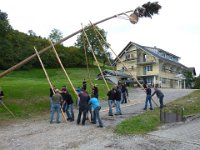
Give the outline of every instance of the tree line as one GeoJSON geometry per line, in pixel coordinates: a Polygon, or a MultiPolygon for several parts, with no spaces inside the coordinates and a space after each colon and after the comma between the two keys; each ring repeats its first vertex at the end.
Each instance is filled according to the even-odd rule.
{"type": "MultiPolygon", "coordinates": [[[[0,70],[4,70],[9,68],[15,65],[26,58],[35,53],[34,46],[39,50],[40,50],[50,45],[50,40],[53,42],[57,42],[63,38],[62,33],[57,29],[53,29],[50,34],[48,38],[37,36],[35,32],[30,29],[27,34],[13,29],[9,22],[7,13],[0,11],[0,66],[0,70]]],[[[102,36],[106,41],[106,32],[102,29],[101,29],[96,26],[97,31],[102,35],[96,35],[94,28],[90,28],[85,31],[90,44],[87,43],[85,34],[83,32],[78,35],[77,40],[74,45],[69,47],[65,47],[64,45],[60,44],[55,47],[65,67],[77,67],[86,66],[86,62],[84,50],[85,50],[89,61],[88,62],[89,65],[93,65],[94,61],[92,51],[93,50],[96,56],[101,63],[105,65],[108,61],[106,57],[111,58],[110,54],[107,51],[108,46],[107,46],[106,42],[102,40],[102,36]]],[[[53,50],[50,50],[41,55],[42,60],[46,68],[53,68],[60,67],[54,54],[53,50]]],[[[30,62],[22,67],[21,69],[28,69],[41,67],[39,62],[36,57],[30,62]]]]}

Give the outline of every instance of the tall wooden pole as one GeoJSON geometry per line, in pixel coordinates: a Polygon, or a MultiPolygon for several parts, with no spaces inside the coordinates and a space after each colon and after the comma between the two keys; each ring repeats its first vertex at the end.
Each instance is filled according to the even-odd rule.
{"type": "MultiPolygon", "coordinates": [[[[29,62],[38,55],[34,54],[33,54],[17,64],[10,68],[0,74],[0,78],[1,78],[11,72],[19,68],[29,62]]],[[[106,18],[95,23],[92,25],[96,25],[104,22],[117,17],[123,15],[127,13],[133,12],[133,10],[130,10],[128,11],[114,15],[110,17],[106,18]]],[[[82,32],[82,29],[79,30],[73,33],[62,39],[54,44],[53,45],[55,46],[62,43],[63,42],[81,32],[82,32]]],[[[45,52],[51,48],[52,48],[52,45],[49,46],[39,51],[38,54],[41,54],[45,52]]],[[[84,28],[86,29],[91,27],[91,25],[90,25],[86,27],[84,28]]]]}
{"type": "Polygon", "coordinates": [[[109,92],[110,89],[105,79],[102,71],[100,67],[97,59],[95,55],[91,45],[88,38],[86,33],[84,29],[83,30],[84,35],[85,34],[87,42],[88,42],[88,44],[91,49],[91,51],[96,62],[100,72],[105,83],[108,90],[109,92]]]}
{"type": "Polygon", "coordinates": [[[53,50],[60,65],[68,80],[74,92],[77,97],[77,100],[79,98],[77,93],[72,82],[71,81],[68,74],[67,73],[61,61],[55,48],[51,40],[50,42],[53,48],[53,50]]]}
{"type": "MultiPolygon", "coordinates": [[[[53,91],[53,86],[50,80],[45,68],[42,61],[36,48],[34,47],[36,54],[39,60],[44,72],[50,86],[54,94],[55,94],[54,89],[53,91]]],[[[66,122],[67,122],[67,120],[61,107],[60,108],[61,112],[63,117],[66,122]]]]}

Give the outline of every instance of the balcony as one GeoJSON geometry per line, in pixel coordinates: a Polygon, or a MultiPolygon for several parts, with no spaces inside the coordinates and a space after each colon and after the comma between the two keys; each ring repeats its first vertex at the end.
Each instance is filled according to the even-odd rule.
{"type": "Polygon", "coordinates": [[[139,65],[146,65],[155,64],[156,62],[152,60],[148,61],[144,61],[138,60],[137,63],[139,65]]]}

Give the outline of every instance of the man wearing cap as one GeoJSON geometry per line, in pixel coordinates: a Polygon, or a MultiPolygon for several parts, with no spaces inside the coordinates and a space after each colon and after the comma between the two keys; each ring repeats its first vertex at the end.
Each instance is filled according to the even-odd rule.
{"type": "Polygon", "coordinates": [[[55,110],[57,112],[56,123],[60,123],[60,119],[59,121],[60,117],[60,104],[62,101],[62,97],[60,93],[59,94],[59,89],[57,89],[56,88],[55,93],[52,97],[52,110],[50,118],[50,124],[54,123],[53,122],[54,114],[55,110]]]}

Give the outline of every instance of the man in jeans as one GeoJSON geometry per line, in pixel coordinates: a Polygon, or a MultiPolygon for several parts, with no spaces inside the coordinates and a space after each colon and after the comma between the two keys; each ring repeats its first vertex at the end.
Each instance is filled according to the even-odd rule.
{"type": "Polygon", "coordinates": [[[115,115],[122,115],[120,106],[121,100],[121,88],[118,84],[116,91],[116,97],[115,95],[116,103],[116,111],[115,115]]]}
{"type": "Polygon", "coordinates": [[[122,84],[121,93],[122,91],[122,96],[123,98],[121,103],[124,104],[122,103],[127,103],[128,91],[128,90],[125,84],[122,84]]]}
{"type": "Polygon", "coordinates": [[[161,90],[158,89],[158,84],[156,84],[154,90],[155,90],[153,94],[150,96],[154,96],[154,94],[156,94],[159,100],[160,104],[160,108],[162,109],[164,105],[163,106],[163,101],[164,95],[161,90]]]}
{"type": "Polygon", "coordinates": [[[50,119],[50,124],[54,123],[53,122],[54,114],[55,110],[57,112],[56,123],[60,123],[59,118],[60,120],[60,104],[62,101],[62,97],[60,93],[59,95],[59,89],[57,89],[56,88],[55,93],[52,97],[52,106],[51,110],[52,108],[50,119]]]}
{"type": "Polygon", "coordinates": [[[88,93],[82,88],[82,90],[79,94],[80,99],[79,104],[79,110],[77,120],[77,124],[80,124],[82,114],[83,114],[82,121],[82,125],[85,125],[86,115],[88,111],[89,106],[88,102],[89,104],[90,97],[88,93]]]}
{"type": "Polygon", "coordinates": [[[93,120],[92,123],[95,124],[96,124],[96,118],[98,120],[99,124],[98,128],[99,127],[103,127],[102,121],[101,121],[100,117],[99,112],[101,108],[100,104],[97,98],[92,94],[92,96],[90,97],[92,97],[89,102],[89,104],[91,104],[94,110],[93,120]]]}
{"type": "Polygon", "coordinates": [[[113,116],[112,107],[112,103],[113,105],[116,95],[116,87],[114,87],[107,93],[108,99],[109,111],[108,115],[111,116],[113,116]]]}
{"type": "Polygon", "coordinates": [[[153,110],[152,106],[151,95],[151,86],[149,85],[148,84],[146,89],[145,87],[146,93],[146,98],[144,110],[147,110],[148,103],[149,101],[150,106],[150,110],[153,110]]]}

